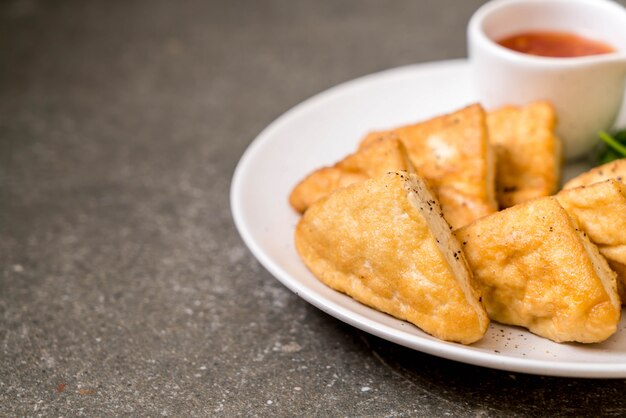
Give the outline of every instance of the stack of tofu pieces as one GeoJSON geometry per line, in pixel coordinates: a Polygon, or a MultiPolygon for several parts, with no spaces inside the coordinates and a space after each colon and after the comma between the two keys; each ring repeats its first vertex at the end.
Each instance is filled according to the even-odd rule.
{"type": "Polygon", "coordinates": [[[626,161],[618,161],[596,169],[569,182],[559,191],[562,163],[560,139],[555,135],[556,116],[550,103],[538,102],[519,107],[510,106],[487,112],[478,104],[410,125],[366,134],[353,154],[331,166],[320,168],[298,182],[289,196],[290,205],[302,215],[295,232],[296,249],[304,263],[319,280],[369,306],[409,322],[439,339],[469,344],[483,338],[491,320],[527,328],[534,333],[557,342],[601,343],[617,331],[626,289],[626,189],[619,176],[626,171],[626,161]]]}

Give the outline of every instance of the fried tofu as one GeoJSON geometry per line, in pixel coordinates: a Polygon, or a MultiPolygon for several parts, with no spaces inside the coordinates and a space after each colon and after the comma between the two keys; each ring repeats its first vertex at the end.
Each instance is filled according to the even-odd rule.
{"type": "Polygon", "coordinates": [[[486,312],[472,283],[471,274],[458,242],[453,237],[449,226],[443,218],[439,205],[423,180],[418,175],[402,172],[387,174],[342,188],[312,204],[302,217],[296,228],[295,237],[296,248],[303,262],[317,278],[330,287],[380,311],[410,322],[433,336],[445,340],[469,344],[479,340],[486,332],[489,322],[486,312]]]}
{"type": "Polygon", "coordinates": [[[556,195],[560,203],[577,222],[582,230],[587,234],[593,243],[597,245],[601,253],[607,260],[612,269],[617,272],[618,288],[622,301],[626,301],[626,185],[613,178],[605,181],[575,188],[563,190],[556,195]]]}
{"type": "Polygon", "coordinates": [[[396,136],[402,140],[417,171],[428,183],[436,195],[441,205],[446,220],[455,228],[465,225],[476,219],[496,211],[498,207],[495,196],[495,163],[488,137],[485,112],[480,105],[475,104],[450,114],[437,117],[426,121],[390,130],[370,133],[361,142],[362,148],[391,135],[396,136]]]}
{"type": "Polygon", "coordinates": [[[556,116],[553,108],[548,102],[535,102],[525,106],[506,106],[487,113],[487,121],[490,140],[496,155],[496,192],[498,203],[502,209],[537,198],[552,195],[558,190],[561,174],[562,159],[561,150],[561,142],[555,134],[556,116]]]}
{"type": "Polygon", "coordinates": [[[617,292],[615,275],[590,239],[579,230],[576,223],[553,197],[545,197],[517,205],[481,219],[454,232],[462,245],[475,279],[482,290],[483,301],[491,319],[503,323],[525,327],[534,333],[557,342],[571,341],[585,343],[601,342],[616,332],[621,313],[621,303],[617,292]]]}
{"type": "Polygon", "coordinates": [[[416,172],[408,157],[406,149],[398,138],[390,137],[382,141],[378,141],[370,146],[360,149],[355,153],[348,156],[333,166],[319,169],[310,174],[295,186],[290,195],[289,200],[292,207],[299,212],[304,212],[312,203],[337,189],[392,171],[401,171],[416,172]]]}
{"type": "Polygon", "coordinates": [[[621,182],[626,181],[626,158],[620,159],[601,165],[581,174],[565,183],[563,189],[569,189],[581,186],[589,185],[595,183],[607,180],[613,178],[621,182]]]}

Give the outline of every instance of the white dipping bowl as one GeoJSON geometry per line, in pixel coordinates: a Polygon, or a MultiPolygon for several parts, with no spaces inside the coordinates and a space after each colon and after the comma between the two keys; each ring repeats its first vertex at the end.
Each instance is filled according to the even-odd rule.
{"type": "Polygon", "coordinates": [[[626,77],[626,9],[610,0],[494,0],[484,5],[475,12],[468,25],[468,51],[472,69],[472,77],[476,95],[484,108],[491,109],[506,105],[524,105],[537,100],[548,100],[554,107],[558,117],[557,133],[563,141],[564,157],[570,161],[586,155],[598,141],[598,132],[612,127],[623,101],[626,77]],[[544,31],[567,32],[606,43],[617,51],[611,53],[569,58],[557,58],[536,56],[517,52],[499,45],[497,41],[509,36],[530,31],[544,31]]]}

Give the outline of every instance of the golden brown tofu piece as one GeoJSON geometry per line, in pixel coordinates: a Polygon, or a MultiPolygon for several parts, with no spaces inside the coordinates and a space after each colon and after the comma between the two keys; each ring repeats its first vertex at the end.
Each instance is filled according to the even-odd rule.
{"type": "Polygon", "coordinates": [[[494,179],[495,163],[491,147],[488,138],[485,113],[480,105],[474,104],[458,111],[422,122],[397,128],[389,131],[373,132],[369,134],[362,140],[361,147],[367,146],[376,141],[394,134],[402,140],[417,171],[429,184],[441,204],[445,218],[455,228],[459,227],[497,210],[494,179]]]}
{"type": "Polygon", "coordinates": [[[563,190],[556,195],[560,203],[577,222],[582,230],[587,234],[593,243],[597,245],[601,253],[607,260],[612,269],[617,272],[618,288],[622,301],[626,301],[626,185],[613,178],[599,183],[594,183],[588,186],[584,186],[563,190]]]}
{"type": "Polygon", "coordinates": [[[558,342],[572,341],[586,343],[601,342],[616,332],[621,313],[621,304],[617,292],[615,275],[594,244],[578,228],[575,222],[553,197],[545,197],[520,204],[479,220],[455,232],[456,236],[462,243],[467,259],[476,281],[482,289],[483,301],[491,319],[502,323],[527,327],[531,332],[558,342]]]}
{"type": "Polygon", "coordinates": [[[405,148],[399,138],[391,137],[359,150],[355,153],[350,155],[331,167],[325,167],[315,171],[298,183],[291,193],[289,199],[291,206],[300,213],[304,212],[312,203],[339,188],[393,171],[403,171],[416,172],[409,159],[405,148]]]}
{"type": "Polygon", "coordinates": [[[548,102],[535,102],[525,106],[506,106],[487,113],[487,121],[490,140],[496,155],[496,195],[501,208],[506,208],[529,200],[554,194],[558,190],[562,165],[561,142],[555,134],[556,116],[553,108],[548,102]]]}
{"type": "Polygon", "coordinates": [[[607,180],[613,178],[621,182],[626,181],[626,158],[620,159],[601,165],[581,174],[565,183],[563,189],[569,189],[581,186],[589,185],[595,183],[607,180]]]}
{"type": "Polygon", "coordinates": [[[458,242],[454,238],[437,202],[422,179],[415,174],[402,173],[390,173],[345,187],[315,202],[304,214],[296,228],[295,237],[296,248],[304,263],[317,278],[330,287],[346,294],[366,305],[412,323],[437,338],[469,344],[481,338],[486,331],[489,321],[476,289],[472,285],[470,272],[458,242]]]}

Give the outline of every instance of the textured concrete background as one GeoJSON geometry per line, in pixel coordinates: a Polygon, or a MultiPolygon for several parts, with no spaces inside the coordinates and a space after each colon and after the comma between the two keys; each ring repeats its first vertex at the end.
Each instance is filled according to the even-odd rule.
{"type": "Polygon", "coordinates": [[[257,263],[240,240],[231,218],[228,198],[231,175],[241,154],[260,130],[287,109],[320,90],[361,75],[395,66],[465,56],[465,23],[481,1],[428,0],[222,1],[75,1],[5,0],[0,5],[0,416],[148,415],[153,416],[510,416],[626,415],[626,382],[547,378],[502,372],[455,363],[409,350],[360,332],[319,311],[289,292],[257,263]]]}

